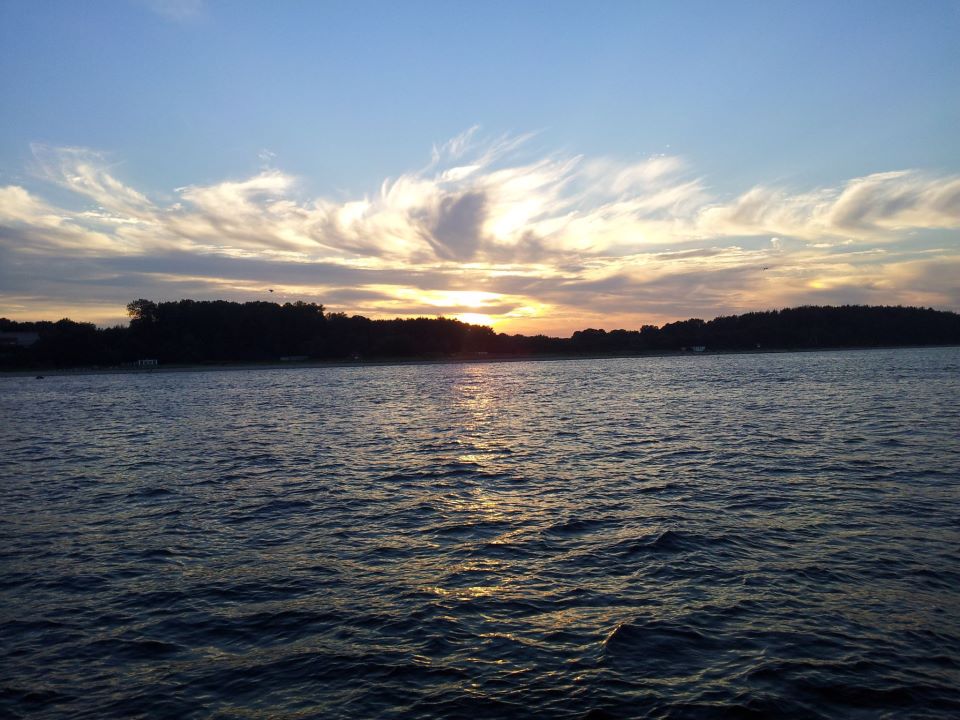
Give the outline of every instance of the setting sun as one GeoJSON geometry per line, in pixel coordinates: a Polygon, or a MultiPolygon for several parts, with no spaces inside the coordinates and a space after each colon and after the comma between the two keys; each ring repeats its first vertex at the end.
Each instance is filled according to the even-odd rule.
{"type": "Polygon", "coordinates": [[[461,313],[454,316],[454,318],[462,322],[470,324],[490,326],[491,327],[495,324],[496,320],[489,315],[476,313],[461,313]]]}

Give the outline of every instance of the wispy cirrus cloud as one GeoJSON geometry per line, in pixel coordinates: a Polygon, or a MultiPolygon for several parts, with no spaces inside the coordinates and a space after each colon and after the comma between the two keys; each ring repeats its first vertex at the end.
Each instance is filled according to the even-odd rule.
{"type": "Polygon", "coordinates": [[[34,143],[31,147],[35,163],[35,172],[42,178],[76,194],[88,198],[104,209],[128,218],[152,218],[154,206],[144,195],[118,181],[111,173],[111,167],[105,155],[85,148],[67,147],[54,147],[34,143]]]}
{"type": "Polygon", "coordinates": [[[434,148],[426,166],[384,181],[374,192],[350,199],[304,198],[299,179],[268,164],[252,177],[175,189],[175,200],[157,200],[119,180],[119,166],[89,149],[34,146],[35,175],[84,201],[82,210],[63,209],[21,185],[0,188],[0,248],[12,263],[0,289],[6,307],[38,308],[68,303],[72,293],[86,298],[142,295],[149,288],[158,298],[182,295],[258,298],[266,285],[282,291],[278,296],[358,304],[346,309],[377,315],[403,313],[487,315],[505,329],[563,332],[588,325],[628,325],[805,302],[909,302],[958,307],[957,276],[934,271],[959,260],[955,234],[960,227],[960,177],[903,171],[866,175],[832,187],[796,190],[758,185],[729,200],[712,195],[707,183],[681,157],[657,156],[630,162],[553,153],[531,158],[525,137],[482,140],[476,128],[434,148]],[[48,269],[68,261],[77,267],[72,277],[57,281],[48,269]]]}
{"type": "Polygon", "coordinates": [[[960,177],[934,177],[914,170],[871,174],[850,180],[840,188],[825,188],[795,195],[780,189],[755,187],[730,203],[706,208],[699,213],[697,230],[706,236],[727,235],[782,235],[814,241],[848,238],[878,240],[895,239],[902,230],[960,227],[960,177]]]}

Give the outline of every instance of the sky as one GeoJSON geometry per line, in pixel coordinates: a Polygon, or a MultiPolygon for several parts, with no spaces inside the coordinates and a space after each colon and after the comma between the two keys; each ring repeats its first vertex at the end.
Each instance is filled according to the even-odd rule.
{"type": "Polygon", "coordinates": [[[132,300],[218,299],[321,302],[329,311],[377,317],[446,316],[493,326],[496,331],[565,336],[587,327],[614,329],[809,304],[899,304],[960,310],[960,0],[841,2],[517,2],[223,2],[216,0],[105,0],[98,2],[0,0],[0,316],[21,320],[70,318],[109,326],[126,322],[125,305],[132,300]]]}

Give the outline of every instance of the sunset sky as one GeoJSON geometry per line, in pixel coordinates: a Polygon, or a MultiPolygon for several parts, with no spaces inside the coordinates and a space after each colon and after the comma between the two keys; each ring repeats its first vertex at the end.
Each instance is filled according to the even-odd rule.
{"type": "Polygon", "coordinates": [[[21,320],[69,318],[107,324],[125,322],[124,305],[135,298],[313,301],[333,310],[379,317],[444,315],[492,325],[498,331],[565,335],[585,327],[616,328],[806,304],[905,304],[960,309],[960,2],[463,2],[221,2],[213,0],[124,0],[97,2],[0,0],[0,316],[21,320]]]}

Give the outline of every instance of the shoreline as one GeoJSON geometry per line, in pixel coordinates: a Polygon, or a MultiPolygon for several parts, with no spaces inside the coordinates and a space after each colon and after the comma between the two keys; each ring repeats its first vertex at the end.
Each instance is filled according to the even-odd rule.
{"type": "Polygon", "coordinates": [[[885,350],[960,347],[954,344],[940,345],[904,345],[890,346],[723,350],[696,352],[690,351],[668,351],[637,353],[568,355],[494,356],[482,356],[435,358],[389,359],[351,361],[343,360],[292,362],[265,362],[170,365],[149,368],[121,367],[40,368],[0,371],[0,378],[32,377],[39,378],[66,376],[179,373],[231,371],[382,367],[405,366],[478,364],[520,362],[543,362],[585,360],[612,360],[633,358],[640,359],[672,357],[713,357],[729,355],[748,355],[885,350]]]}

